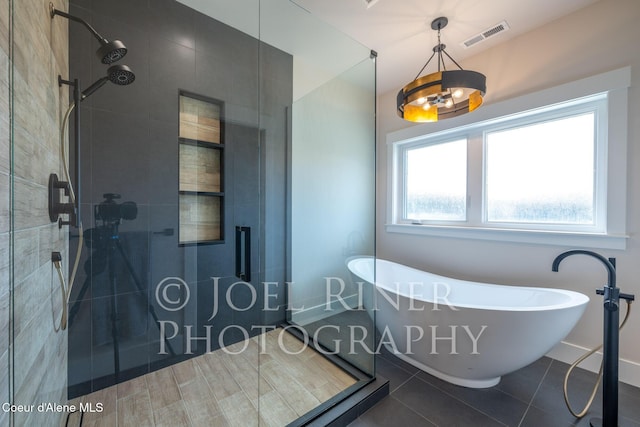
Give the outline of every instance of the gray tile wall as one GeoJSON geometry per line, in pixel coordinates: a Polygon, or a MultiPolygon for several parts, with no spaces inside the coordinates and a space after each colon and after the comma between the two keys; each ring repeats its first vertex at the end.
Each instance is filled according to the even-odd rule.
{"type": "MultiPolygon", "coordinates": [[[[172,0],[120,0],[98,1],[70,0],[72,13],[88,21],[106,38],[123,40],[130,52],[118,63],[130,66],[137,76],[130,86],[118,87],[110,83],[82,102],[83,221],[87,230],[101,225],[94,220],[94,210],[107,191],[122,194],[121,202],[131,200],[137,202],[138,214],[135,220],[121,222],[119,236],[124,245],[129,241],[127,256],[138,260],[136,267],[143,288],[160,319],[200,328],[209,319],[212,308],[212,276],[221,277],[222,293],[235,280],[234,251],[235,225],[252,225],[252,241],[260,248],[253,252],[253,282],[270,281],[285,282],[285,187],[287,122],[285,113],[292,100],[292,57],[286,53],[172,0]],[[224,102],[225,133],[225,244],[178,247],[179,208],[178,95],[181,90],[224,102]],[[181,312],[168,313],[154,302],[155,286],[167,277],[180,277],[189,285],[191,300],[181,312]],[[169,227],[175,231],[171,237],[160,232],[169,227]],[[252,185],[259,180],[259,200],[252,185]]],[[[80,301],[77,320],[70,325],[70,361],[69,382],[74,395],[84,394],[154,369],[172,361],[166,356],[159,356],[159,330],[149,315],[146,319],[147,335],[136,335],[131,328],[122,330],[130,337],[121,339],[121,370],[132,369],[117,380],[113,378],[114,358],[108,318],[101,310],[110,306],[111,296],[102,271],[88,276],[87,293],[79,295],[86,276],[83,269],[71,301],[80,301]]],[[[86,86],[105,74],[107,67],[95,59],[96,41],[80,25],[70,28],[70,72],[86,86]]],[[[284,288],[281,284],[279,298],[270,301],[283,307],[278,311],[232,313],[228,307],[221,307],[221,313],[213,322],[214,347],[218,342],[216,332],[227,324],[277,323],[284,320],[284,288]]],[[[141,300],[124,272],[116,288],[117,299],[132,307],[141,300]]],[[[239,291],[233,295],[239,307],[244,307],[248,296],[239,291]]],[[[184,343],[182,333],[171,342],[179,353],[184,343]]],[[[85,257],[92,253],[93,263],[103,255],[95,252],[95,247],[86,247],[85,257]]],[[[139,316],[134,308],[128,315],[139,316]]]]}
{"type": "MultiPolygon", "coordinates": [[[[66,78],[68,74],[68,35],[66,19],[51,20],[49,13],[49,0],[35,0],[25,1],[3,0],[0,4],[0,159],[0,364],[0,402],[10,401],[10,392],[16,404],[28,404],[44,402],[66,403],[67,331],[56,331],[62,308],[62,300],[58,280],[50,259],[53,250],[62,252],[66,264],[68,249],[67,229],[58,230],[57,224],[50,223],[47,210],[47,181],[50,173],[62,174],[58,135],[61,113],[67,106],[68,90],[58,87],[57,79],[59,74],[66,78]],[[13,390],[9,388],[10,377],[7,371],[10,333],[9,302],[13,299],[13,390]],[[13,64],[9,63],[10,19],[8,14],[13,3],[13,64]],[[11,229],[10,192],[12,176],[14,189],[13,229],[11,229]],[[13,169],[11,163],[11,113],[13,118],[13,169]],[[13,275],[10,276],[10,243],[13,242],[13,275]],[[13,65],[13,88],[9,87],[9,65],[13,65]],[[12,105],[10,94],[11,88],[13,92],[12,105]]],[[[60,414],[35,413],[15,415],[15,425],[59,425],[60,414]]],[[[53,0],[55,7],[68,11],[67,0],[53,0]]],[[[0,425],[7,425],[7,414],[0,410],[0,425]]]]}

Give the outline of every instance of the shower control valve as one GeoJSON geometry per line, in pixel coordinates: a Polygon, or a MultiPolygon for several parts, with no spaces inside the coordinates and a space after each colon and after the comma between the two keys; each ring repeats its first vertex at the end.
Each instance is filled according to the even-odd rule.
{"type": "MultiPolygon", "coordinates": [[[[53,173],[49,175],[49,183],[48,188],[49,192],[48,203],[49,217],[52,222],[58,221],[59,216],[64,214],[75,215],[76,213],[76,209],[73,203],[63,203],[60,199],[60,190],[64,190],[65,195],[69,196],[69,183],[64,181],[59,181],[57,174],[53,173]]],[[[59,222],[60,227],[64,224],[68,224],[71,222],[59,222]]]]}

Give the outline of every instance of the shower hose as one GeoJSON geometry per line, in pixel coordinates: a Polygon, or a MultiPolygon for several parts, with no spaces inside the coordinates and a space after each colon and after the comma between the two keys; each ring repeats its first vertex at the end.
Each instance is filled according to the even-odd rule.
{"type": "MultiPolygon", "coordinates": [[[[79,242],[75,260],[70,278],[67,285],[62,269],[61,260],[54,261],[54,265],[58,273],[60,283],[62,298],[62,315],[59,325],[56,330],[64,330],[67,328],[68,314],[68,304],[71,292],[75,279],[81,255],[83,244],[83,227],[80,221],[79,228],[79,242]]],[[[67,158],[65,150],[66,132],[67,124],[70,114],[75,107],[75,103],[71,103],[68,108],[64,116],[60,130],[60,148],[63,165],[64,174],[69,186],[69,199],[75,206],[76,200],[75,193],[71,182],[67,158]]]]}
{"type": "MultiPolygon", "coordinates": [[[[568,409],[574,417],[581,418],[585,416],[592,404],[601,380],[603,371],[603,361],[601,362],[595,385],[585,406],[580,412],[575,411],[570,404],[568,397],[568,382],[571,372],[583,361],[595,353],[603,347],[603,344],[600,345],[587,352],[573,363],[568,370],[565,376],[563,385],[564,399],[568,409]]],[[[631,309],[631,300],[625,300],[627,303],[627,309],[623,320],[619,327],[621,331],[628,319],[631,309]]]]}

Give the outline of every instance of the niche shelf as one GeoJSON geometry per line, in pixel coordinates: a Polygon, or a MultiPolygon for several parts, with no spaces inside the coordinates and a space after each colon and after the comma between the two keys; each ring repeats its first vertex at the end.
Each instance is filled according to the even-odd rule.
{"type": "Polygon", "coordinates": [[[223,102],[191,93],[180,92],[179,101],[180,105],[179,132],[179,162],[180,166],[179,183],[179,244],[184,245],[222,243],[224,239],[224,181],[224,158],[223,102]]]}

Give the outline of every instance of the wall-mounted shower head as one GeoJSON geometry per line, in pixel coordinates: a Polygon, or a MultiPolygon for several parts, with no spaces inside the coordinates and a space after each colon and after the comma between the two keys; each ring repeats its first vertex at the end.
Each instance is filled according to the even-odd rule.
{"type": "Polygon", "coordinates": [[[126,55],[127,49],[121,41],[117,40],[110,41],[100,35],[91,25],[81,18],[77,17],[56,9],[52,3],[49,4],[51,18],[53,19],[56,15],[78,22],[84,25],[100,43],[101,47],[96,52],[96,54],[103,64],[111,64],[117,61],[126,55]]]}
{"type": "Polygon", "coordinates": [[[118,85],[130,85],[135,79],[135,75],[129,67],[125,65],[114,65],[108,68],[107,76],[101,78],[94,83],[82,92],[81,97],[81,101],[85,99],[104,85],[108,81],[118,85]]]}
{"type": "Polygon", "coordinates": [[[126,55],[127,49],[123,43],[119,40],[105,41],[106,41],[96,52],[97,55],[100,59],[103,64],[111,64],[119,60],[126,55]]]}

